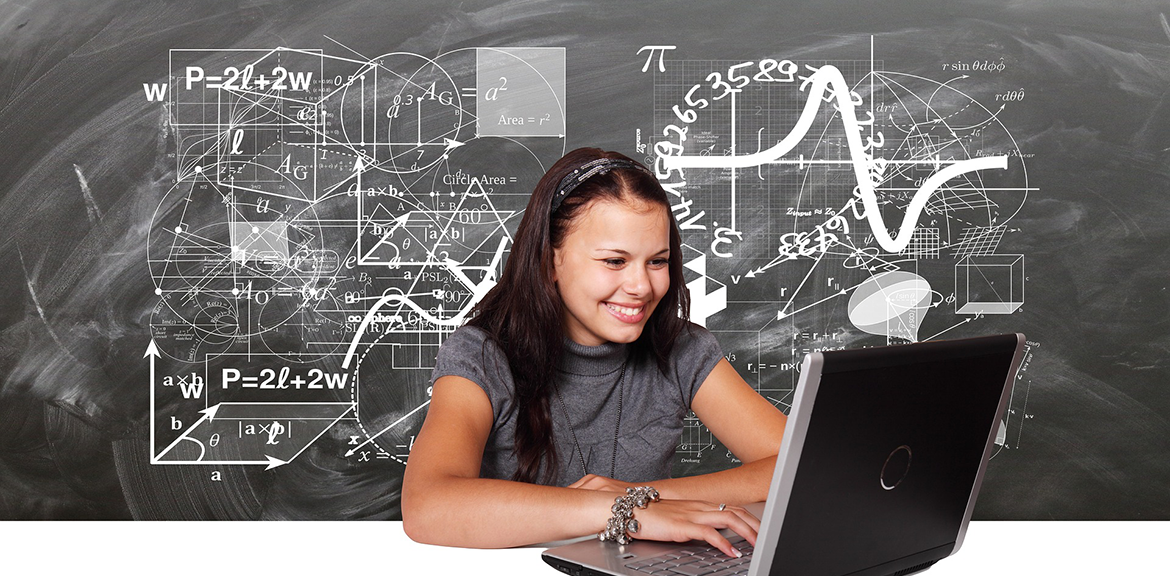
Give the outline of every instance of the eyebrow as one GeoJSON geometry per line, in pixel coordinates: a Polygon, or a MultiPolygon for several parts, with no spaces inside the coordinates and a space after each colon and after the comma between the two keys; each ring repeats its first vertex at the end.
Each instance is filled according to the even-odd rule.
{"type": "MultiPolygon", "coordinates": [[[[611,252],[619,254],[625,256],[631,256],[631,253],[621,249],[611,248],[597,248],[594,252],[611,252]]],[[[656,256],[669,253],[669,248],[665,248],[654,254],[656,256]]]]}

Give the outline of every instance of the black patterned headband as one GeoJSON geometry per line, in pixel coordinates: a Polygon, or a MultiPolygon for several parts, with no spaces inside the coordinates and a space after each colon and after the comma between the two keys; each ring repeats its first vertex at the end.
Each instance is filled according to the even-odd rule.
{"type": "Polygon", "coordinates": [[[555,213],[565,198],[569,196],[575,188],[591,177],[598,174],[604,174],[614,169],[624,168],[637,170],[653,177],[654,173],[640,164],[628,160],[605,158],[600,158],[584,164],[568,174],[561,180],[551,201],[550,214],[555,213]]]}

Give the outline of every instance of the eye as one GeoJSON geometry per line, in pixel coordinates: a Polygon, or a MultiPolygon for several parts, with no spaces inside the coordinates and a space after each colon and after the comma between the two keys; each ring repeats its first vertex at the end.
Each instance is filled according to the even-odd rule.
{"type": "Polygon", "coordinates": [[[615,268],[619,268],[625,264],[625,260],[622,258],[610,258],[603,261],[607,266],[615,268]]]}
{"type": "Polygon", "coordinates": [[[652,268],[660,269],[669,266],[669,258],[658,258],[650,261],[649,264],[652,268]]]}

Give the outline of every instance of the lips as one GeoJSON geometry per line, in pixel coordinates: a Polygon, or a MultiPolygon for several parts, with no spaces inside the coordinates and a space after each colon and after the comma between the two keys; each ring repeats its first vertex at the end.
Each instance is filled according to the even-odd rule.
{"type": "Polygon", "coordinates": [[[627,323],[635,323],[640,321],[644,316],[645,304],[635,307],[623,306],[607,302],[604,304],[610,312],[618,319],[627,323]]]}

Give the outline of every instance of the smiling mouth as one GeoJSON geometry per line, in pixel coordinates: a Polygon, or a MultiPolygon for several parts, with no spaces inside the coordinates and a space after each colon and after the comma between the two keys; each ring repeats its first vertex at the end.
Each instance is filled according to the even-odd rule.
{"type": "Polygon", "coordinates": [[[616,305],[606,302],[605,305],[620,320],[627,322],[636,322],[641,320],[645,309],[645,305],[635,308],[630,308],[616,305]]]}

